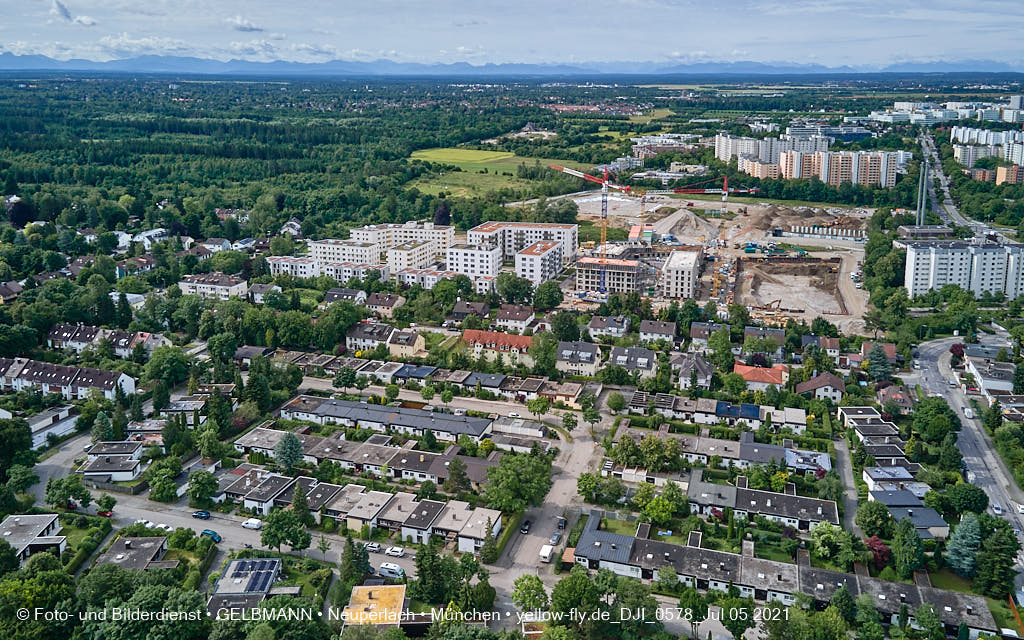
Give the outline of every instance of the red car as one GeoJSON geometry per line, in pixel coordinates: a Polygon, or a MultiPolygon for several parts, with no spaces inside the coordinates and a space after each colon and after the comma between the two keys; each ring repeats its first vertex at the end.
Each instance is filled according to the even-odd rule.
{"type": "Polygon", "coordinates": [[[112,511],[99,511],[96,515],[103,517],[112,517],[113,513],[112,511]]]}

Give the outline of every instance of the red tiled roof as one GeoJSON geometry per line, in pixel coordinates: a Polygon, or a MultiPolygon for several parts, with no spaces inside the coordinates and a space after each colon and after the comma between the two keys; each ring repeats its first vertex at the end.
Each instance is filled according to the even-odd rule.
{"type": "Polygon", "coordinates": [[[471,346],[477,344],[482,344],[485,348],[506,351],[514,349],[524,353],[527,352],[532,343],[532,337],[508,334],[500,332],[477,330],[465,330],[462,336],[462,340],[471,346]]]}
{"type": "Polygon", "coordinates": [[[745,381],[772,384],[781,386],[784,382],[785,375],[788,371],[787,365],[776,365],[771,368],[765,368],[745,365],[737,361],[734,365],[734,372],[740,375],[745,381]]]}

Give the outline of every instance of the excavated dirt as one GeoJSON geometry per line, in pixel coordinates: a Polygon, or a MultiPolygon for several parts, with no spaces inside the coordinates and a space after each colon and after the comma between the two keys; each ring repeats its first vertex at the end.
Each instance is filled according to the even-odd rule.
{"type": "Polygon", "coordinates": [[[742,259],[738,261],[737,287],[736,294],[738,302],[751,306],[765,306],[781,299],[780,306],[785,309],[800,309],[809,314],[834,314],[845,313],[838,291],[838,275],[840,262],[839,258],[827,259],[802,258],[793,260],[770,259],[766,262],[759,259],[742,259]]]}
{"type": "MultiPolygon", "coordinates": [[[[790,226],[827,226],[835,224],[838,218],[822,209],[816,208],[808,208],[796,209],[772,205],[755,209],[751,207],[752,226],[763,231],[767,231],[779,227],[784,229],[790,226]]],[[[850,218],[837,225],[843,228],[858,229],[864,229],[864,220],[850,218]]]]}

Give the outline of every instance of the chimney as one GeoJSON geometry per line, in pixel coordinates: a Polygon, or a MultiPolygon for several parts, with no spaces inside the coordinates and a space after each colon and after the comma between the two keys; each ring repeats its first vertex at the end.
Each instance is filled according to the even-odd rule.
{"type": "Polygon", "coordinates": [[[131,547],[132,541],[129,539],[125,539],[124,544],[125,549],[130,549],[131,547]]]}
{"type": "Polygon", "coordinates": [[[966,608],[966,613],[969,615],[973,615],[973,606],[971,605],[967,605],[966,608]]]}

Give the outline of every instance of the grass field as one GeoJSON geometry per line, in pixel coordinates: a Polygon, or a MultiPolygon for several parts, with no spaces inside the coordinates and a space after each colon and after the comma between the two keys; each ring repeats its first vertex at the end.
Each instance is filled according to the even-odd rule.
{"type": "Polygon", "coordinates": [[[628,122],[640,124],[647,124],[652,121],[674,115],[674,112],[666,108],[658,108],[639,116],[631,116],[628,122]]]}
{"type": "Polygon", "coordinates": [[[412,185],[425,193],[436,194],[445,191],[455,196],[464,197],[483,194],[489,191],[505,188],[521,189],[529,187],[532,182],[516,177],[517,167],[522,164],[531,166],[538,163],[543,166],[557,164],[583,170],[590,168],[575,162],[541,158],[519,157],[510,152],[453,148],[433,148],[413,152],[410,159],[457,166],[462,171],[441,173],[419,179],[412,185]]]}

